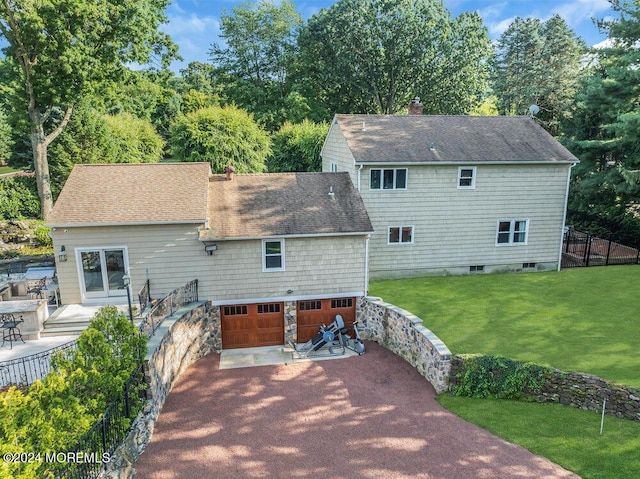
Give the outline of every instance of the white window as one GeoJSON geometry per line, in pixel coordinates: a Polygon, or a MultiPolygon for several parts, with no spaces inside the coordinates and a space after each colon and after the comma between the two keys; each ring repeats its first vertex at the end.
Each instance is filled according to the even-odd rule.
{"type": "Polygon", "coordinates": [[[528,220],[518,219],[512,219],[508,220],[498,220],[496,244],[500,245],[527,244],[528,227],[528,220]]]}
{"type": "Polygon", "coordinates": [[[407,168],[395,169],[391,169],[370,169],[370,189],[375,190],[383,189],[384,190],[403,189],[407,189],[407,168]]]}
{"type": "Polygon", "coordinates": [[[459,167],[458,172],[458,189],[475,189],[476,167],[459,167]]]}
{"type": "Polygon", "coordinates": [[[413,244],[413,226],[393,226],[388,228],[388,244],[413,244]]]}
{"type": "Polygon", "coordinates": [[[285,266],[284,239],[279,239],[275,240],[263,240],[262,244],[263,256],[263,272],[280,271],[285,271],[285,266]]]}
{"type": "Polygon", "coordinates": [[[336,163],[332,161],[331,163],[330,161],[330,172],[337,172],[338,170],[337,164],[336,163]]]}

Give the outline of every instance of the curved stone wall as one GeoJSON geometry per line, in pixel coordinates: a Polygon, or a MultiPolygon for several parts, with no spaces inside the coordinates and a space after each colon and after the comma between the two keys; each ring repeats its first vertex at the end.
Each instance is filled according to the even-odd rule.
{"type": "Polygon", "coordinates": [[[437,393],[447,390],[452,354],[446,345],[432,332],[423,326],[423,321],[413,314],[401,308],[385,302],[379,298],[366,297],[359,300],[357,311],[357,318],[362,339],[375,341],[406,360],[420,372],[434,387],[437,393]]]}

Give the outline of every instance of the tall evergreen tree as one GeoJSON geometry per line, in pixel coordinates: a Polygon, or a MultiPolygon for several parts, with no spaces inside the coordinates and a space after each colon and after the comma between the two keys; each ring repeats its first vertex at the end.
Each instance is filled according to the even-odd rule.
{"type": "Polygon", "coordinates": [[[536,104],[540,109],[537,116],[542,125],[553,134],[558,134],[561,119],[565,117],[574,97],[581,72],[581,60],[585,51],[584,43],[577,37],[560,16],[555,15],[545,22],[535,18],[516,18],[502,35],[497,44],[492,82],[493,90],[499,100],[499,110],[501,114],[512,115],[520,115],[527,114],[531,105],[536,104]]]}
{"type": "Polygon", "coordinates": [[[569,205],[569,219],[575,224],[596,233],[605,231],[614,233],[625,242],[639,244],[640,232],[640,113],[640,51],[638,47],[640,40],[640,2],[622,2],[612,1],[612,7],[620,13],[620,19],[612,22],[602,22],[601,27],[608,29],[608,46],[591,52],[595,62],[591,70],[592,74],[582,82],[572,117],[566,124],[565,131],[569,138],[568,146],[582,161],[574,170],[569,205]]]}

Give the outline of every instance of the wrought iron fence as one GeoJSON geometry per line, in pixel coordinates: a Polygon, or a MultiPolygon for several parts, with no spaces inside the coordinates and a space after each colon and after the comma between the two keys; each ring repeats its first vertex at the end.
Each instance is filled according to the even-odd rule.
{"type": "Polygon", "coordinates": [[[138,293],[138,299],[141,312],[144,312],[151,303],[150,285],[150,281],[148,278],[138,293]]]}
{"type": "Polygon", "coordinates": [[[143,366],[141,364],[132,374],[126,382],[119,397],[107,406],[105,412],[77,444],[69,451],[64,453],[63,459],[73,458],[73,460],[60,465],[58,470],[51,471],[56,479],[91,479],[99,477],[105,463],[109,462],[111,456],[129,432],[133,420],[141,409],[146,397],[146,385],[143,366]]]}
{"type": "Polygon", "coordinates": [[[562,262],[561,267],[566,268],[631,264],[640,264],[640,250],[615,242],[612,234],[607,240],[590,234],[569,228],[564,235],[562,262]]]}
{"type": "Polygon", "coordinates": [[[156,330],[165,318],[175,313],[181,307],[193,302],[198,301],[198,280],[196,279],[173,291],[155,304],[145,315],[139,327],[140,331],[150,337],[154,334],[156,330]]]}
{"type": "Polygon", "coordinates": [[[12,385],[26,387],[38,379],[42,379],[48,374],[51,369],[51,357],[59,351],[64,351],[77,349],[76,340],[71,341],[55,347],[35,354],[11,360],[0,362],[0,390],[12,385]]]}

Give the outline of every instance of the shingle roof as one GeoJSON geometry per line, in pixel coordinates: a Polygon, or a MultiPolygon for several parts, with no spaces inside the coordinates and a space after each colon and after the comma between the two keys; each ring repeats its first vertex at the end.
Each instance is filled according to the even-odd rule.
{"type": "Polygon", "coordinates": [[[347,172],[339,173],[278,173],[235,175],[233,181],[226,181],[224,175],[212,175],[210,181],[210,229],[201,231],[200,240],[212,240],[294,235],[309,235],[369,233],[373,229],[361,197],[353,185],[347,172]],[[334,194],[329,196],[331,188],[334,194]]]}
{"type": "Polygon", "coordinates": [[[47,221],[50,226],[99,225],[161,223],[178,223],[205,222],[207,213],[207,202],[210,168],[208,163],[166,163],[162,164],[101,164],[75,165],[61,192],[47,221]]]}
{"type": "Polygon", "coordinates": [[[385,163],[458,162],[462,163],[509,162],[573,163],[579,160],[573,155],[531,118],[522,116],[440,116],[418,115],[359,115],[337,114],[335,119],[343,132],[356,163],[385,163]]]}

